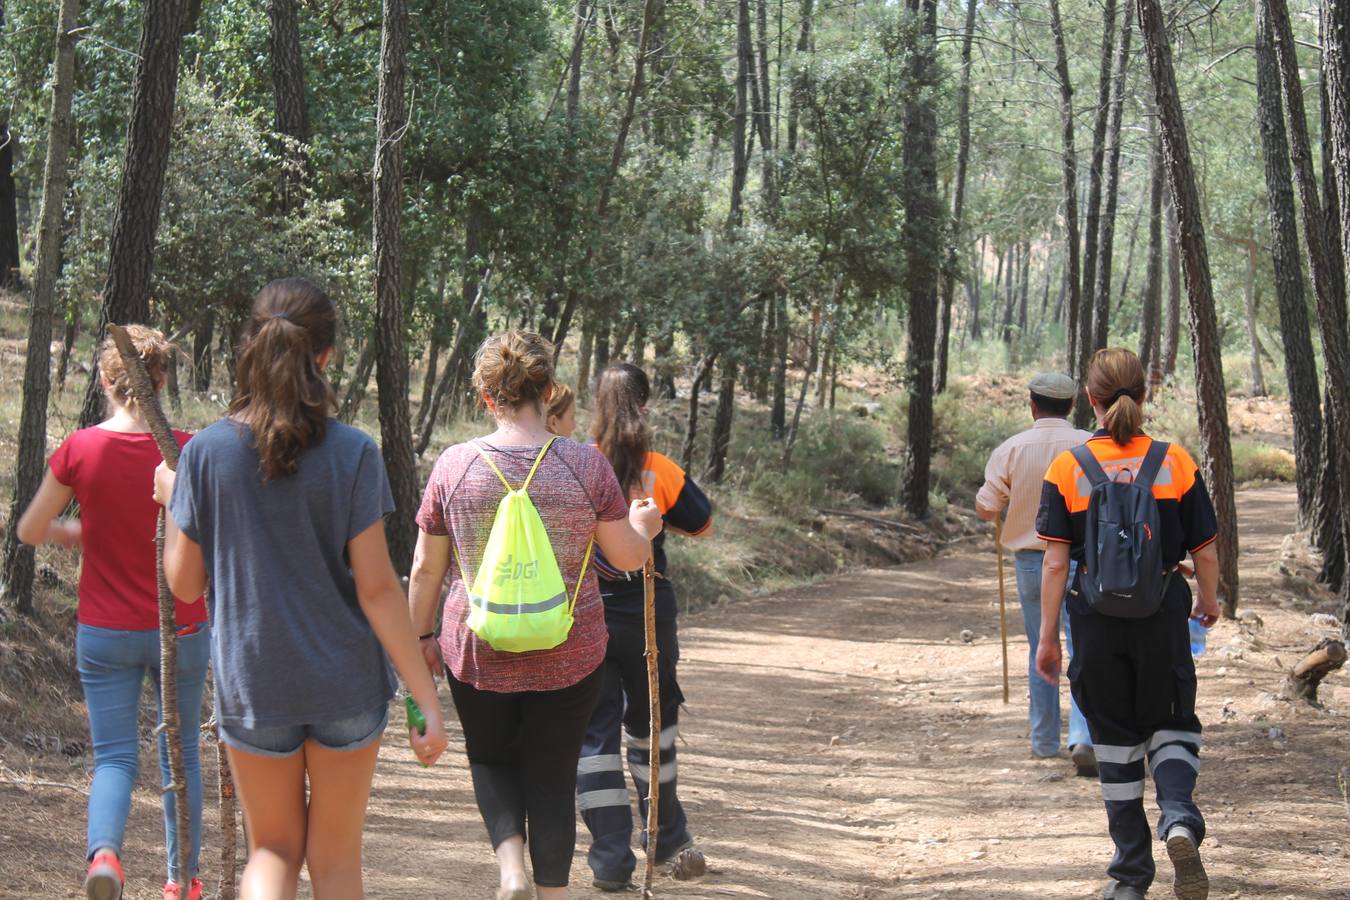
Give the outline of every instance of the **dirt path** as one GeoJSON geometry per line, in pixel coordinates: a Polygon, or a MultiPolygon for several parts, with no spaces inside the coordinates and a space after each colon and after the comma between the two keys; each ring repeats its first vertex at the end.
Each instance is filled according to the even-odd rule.
{"type": "MultiPolygon", "coordinates": [[[[682,680],[690,705],[682,719],[681,792],[712,871],[698,883],[660,879],[658,895],[679,898],[1087,897],[1100,886],[1110,850],[1097,784],[1073,777],[1068,760],[1038,761],[1028,755],[1024,706],[1026,645],[1010,592],[1012,705],[1001,704],[996,579],[992,546],[980,541],[924,563],[839,577],[778,595],[693,615],[682,626],[682,680]],[[976,634],[972,644],[959,639],[964,627],[976,634]]],[[[1350,688],[1344,675],[1323,691],[1329,711],[1294,706],[1272,696],[1286,667],[1326,629],[1311,625],[1308,605],[1294,600],[1269,569],[1293,520],[1293,491],[1280,486],[1241,494],[1244,608],[1257,611],[1265,624],[1252,630],[1221,622],[1200,665],[1200,711],[1206,739],[1198,798],[1211,826],[1207,857],[1216,897],[1350,898],[1350,810],[1336,778],[1350,774],[1350,688]]],[[[491,897],[494,867],[475,808],[458,740],[437,770],[421,771],[391,729],[375,785],[366,842],[369,897],[491,897]]],[[[72,791],[0,787],[6,814],[0,823],[0,892],[7,896],[72,896],[83,811],[72,791]]],[[[129,859],[156,859],[157,806],[149,793],[138,799],[129,859]]],[[[573,872],[575,896],[596,896],[580,851],[573,872]]],[[[152,880],[141,878],[129,895],[149,898],[152,880]]],[[[1166,882],[1153,894],[1171,896],[1166,882]]]]}

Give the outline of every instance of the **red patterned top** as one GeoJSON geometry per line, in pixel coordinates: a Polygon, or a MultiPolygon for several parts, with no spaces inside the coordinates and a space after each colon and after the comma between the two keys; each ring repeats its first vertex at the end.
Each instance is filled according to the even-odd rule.
{"type": "MultiPolygon", "coordinates": [[[[465,625],[469,609],[467,588],[482,558],[498,504],[506,490],[472,444],[453,445],[441,454],[429,479],[417,517],[419,528],[429,534],[450,537],[468,572],[462,572],[452,557],[440,644],[447,666],[455,678],[479,689],[496,692],[549,691],[573,685],[591,673],[603,660],[607,639],[603,607],[594,568],[588,566],[574,612],[574,623],[566,642],[552,649],[519,653],[495,651],[465,625]]],[[[547,530],[566,587],[573,590],[597,523],[625,518],[629,508],[609,461],[595,448],[560,439],[554,441],[529,486],[529,494],[547,530]]],[[[474,443],[488,452],[507,480],[519,487],[542,447],[497,447],[480,440],[474,443]]]]}

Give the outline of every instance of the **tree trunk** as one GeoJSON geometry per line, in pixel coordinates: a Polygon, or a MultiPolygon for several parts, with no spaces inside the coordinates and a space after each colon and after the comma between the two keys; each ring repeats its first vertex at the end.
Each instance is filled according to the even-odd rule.
{"type": "Polygon", "coordinates": [[[193,389],[200,394],[209,392],[212,379],[212,345],[214,340],[215,322],[215,311],[208,308],[200,322],[193,332],[193,389]]]}
{"type": "MultiPolygon", "coordinates": [[[[16,182],[13,174],[14,158],[14,137],[10,122],[0,120],[0,288],[18,290],[21,284],[19,268],[20,260],[16,182]]],[[[0,12],[0,34],[3,34],[3,12],[0,12]]]]}
{"type": "Polygon", "coordinates": [[[1055,69],[1060,91],[1060,112],[1062,143],[1061,155],[1064,205],[1067,303],[1067,372],[1078,374],[1079,317],[1082,312],[1079,248],[1077,186],[1078,175],[1074,145],[1074,126],[1072,102],[1072,88],[1058,0],[1049,0],[1050,22],[1055,46],[1056,64],[1055,69]]]}
{"type": "Polygon", "coordinates": [[[903,144],[906,273],[905,278],[909,321],[906,367],[909,400],[906,435],[907,449],[901,483],[901,503],[915,520],[928,518],[933,424],[934,349],[938,300],[937,290],[941,256],[940,240],[942,211],[937,186],[936,163],[937,120],[931,92],[939,81],[935,56],[937,0],[906,0],[906,14],[919,23],[921,31],[909,58],[909,71],[917,94],[907,103],[903,144]]]}
{"type": "Polygon", "coordinates": [[[1184,116],[1177,88],[1163,17],[1156,0],[1137,0],[1140,26],[1152,78],[1169,181],[1177,215],[1180,245],[1183,251],[1184,275],[1188,294],[1202,451],[1202,466],[1218,519],[1219,591],[1224,615],[1234,617],[1239,601],[1237,568],[1238,548],[1231,451],[1222,360],[1201,208],[1190,152],[1184,116]]]}
{"type": "Polygon", "coordinates": [[[2,579],[5,594],[20,614],[32,613],[32,588],[35,565],[34,548],[18,544],[16,523],[35,495],[46,471],[47,406],[50,392],[50,356],[51,328],[63,235],[63,208],[68,176],[68,155],[71,141],[78,0],[61,0],[55,34],[55,60],[39,226],[36,270],[32,291],[13,495],[4,542],[2,579]]]}
{"type": "Polygon", "coordinates": [[[1116,310],[1119,311],[1124,301],[1128,299],[1128,290],[1132,279],[1137,239],[1140,222],[1143,217],[1145,209],[1144,204],[1141,203],[1135,214],[1128,243],[1124,270],[1120,287],[1115,304],[1116,310]]]}
{"type": "Polygon", "coordinates": [[[1264,397],[1267,393],[1261,365],[1261,346],[1257,329],[1259,293],[1256,280],[1257,274],[1257,243],[1254,237],[1247,244],[1248,263],[1244,291],[1244,311],[1250,349],[1250,371],[1252,382],[1252,397],[1264,397]]]}
{"type": "MultiPolygon", "coordinates": [[[[821,325],[821,314],[818,302],[812,310],[809,340],[809,356],[803,374],[791,424],[786,436],[780,470],[785,473],[789,470],[806,398],[809,392],[809,383],[818,361],[821,325]]],[[[840,283],[836,277],[836,284],[840,283]]]]}
{"type": "Polygon", "coordinates": [[[718,397],[709,449],[707,478],[713,483],[720,483],[725,473],[727,456],[729,449],[735,399],[737,364],[729,359],[724,359],[718,397]]]}
{"type": "Polygon", "coordinates": [[[401,220],[403,197],[401,147],[407,124],[404,93],[408,39],[408,15],[406,0],[383,0],[377,107],[377,129],[373,176],[372,247],[375,274],[376,326],[375,334],[378,399],[382,453],[396,508],[386,523],[390,556],[399,574],[410,570],[416,534],[414,516],[420,499],[411,429],[408,390],[408,363],[405,345],[402,282],[401,220]]]}
{"type": "Polygon", "coordinates": [[[1148,379],[1148,396],[1151,401],[1155,397],[1162,378],[1161,340],[1163,199],[1165,174],[1160,135],[1157,130],[1157,115],[1150,115],[1150,133],[1149,234],[1141,319],[1140,357],[1148,379]]]}
{"type": "Polygon", "coordinates": [[[1306,302],[1294,199],[1291,185],[1287,135],[1284,123],[1279,70],[1269,31],[1270,27],[1263,3],[1256,2],[1256,73],[1257,116],[1263,151],[1265,181],[1269,211],[1275,291],[1280,320],[1284,362],[1294,434],[1299,526],[1305,528],[1311,526],[1321,459],[1322,416],[1320,406],[1320,390],[1306,302]]]}
{"type": "Polygon", "coordinates": [[[681,453],[681,466],[686,472],[692,468],[692,461],[697,439],[699,411],[699,402],[702,386],[710,374],[716,362],[716,355],[705,355],[700,362],[691,382],[686,425],[686,432],[681,453]]]}
{"type": "Polygon", "coordinates": [[[1176,373],[1181,325],[1181,255],[1178,237],[1178,226],[1175,205],[1172,199],[1170,185],[1165,185],[1164,209],[1168,250],[1168,287],[1162,358],[1163,378],[1170,378],[1176,373]]]}
{"type": "MultiPolygon", "coordinates": [[[[605,220],[612,194],[613,185],[624,157],[628,136],[635,113],[637,97],[645,90],[645,68],[654,21],[664,10],[664,0],[644,0],[642,23],[635,61],[634,73],[628,89],[624,111],[620,119],[608,168],[602,181],[595,212],[595,220],[601,223],[605,220]]],[[[574,285],[568,289],[557,325],[552,335],[556,362],[568,333],[579,297],[578,289],[574,285]]],[[[589,246],[579,268],[585,270],[593,257],[595,246],[593,241],[589,246]]]]}
{"type": "Polygon", "coordinates": [[[77,303],[68,300],[65,318],[61,353],[57,369],[57,393],[64,392],[70,361],[78,335],[80,320],[79,307],[77,303]]]}
{"type": "Polygon", "coordinates": [[[983,296],[985,251],[988,241],[988,235],[981,235],[980,250],[974,276],[974,289],[971,295],[970,323],[971,339],[977,341],[982,340],[981,309],[983,296]]]}
{"type": "Polygon", "coordinates": [[[772,396],[771,413],[771,432],[774,439],[784,439],[786,432],[786,393],[788,354],[788,348],[790,333],[790,321],[786,290],[780,288],[775,290],[773,298],[775,309],[774,319],[772,396]]]}
{"type": "Polygon", "coordinates": [[[303,61],[299,29],[297,0],[268,0],[269,29],[272,82],[275,107],[275,130],[291,140],[284,148],[285,170],[282,186],[282,205],[285,210],[293,209],[300,201],[296,187],[304,177],[306,158],[303,146],[309,142],[311,133],[305,94],[303,61]]]}
{"type": "MultiPolygon", "coordinates": [[[[1341,224],[1340,228],[1342,259],[1350,259],[1350,139],[1350,4],[1343,0],[1327,0],[1324,28],[1324,52],[1332,154],[1341,224]]],[[[1331,410],[1328,432],[1334,429],[1333,443],[1336,448],[1336,462],[1341,474],[1339,496],[1343,565],[1350,568],[1350,492],[1343,476],[1350,468],[1350,379],[1346,329],[1347,323],[1344,298],[1329,290],[1327,298],[1318,297],[1318,308],[1331,410]]],[[[1342,570],[1340,590],[1343,633],[1350,633],[1350,580],[1342,570]]],[[[1287,49],[1289,59],[1294,55],[1291,43],[1282,50],[1277,40],[1277,53],[1283,67],[1287,49]]],[[[1282,29],[1280,21],[1272,16],[1278,35],[1282,29]]],[[[1289,103],[1291,116],[1295,108],[1289,103]]]]}
{"type": "MultiPolygon", "coordinates": [[[[1112,52],[1114,47],[1117,12],[1115,0],[1103,0],[1103,30],[1099,70],[1099,87],[1088,178],[1088,189],[1083,238],[1082,296],[1079,314],[1078,347],[1079,357],[1077,367],[1071,371],[1081,378],[1086,371],[1088,362],[1094,350],[1094,323],[1100,229],[1103,198],[1103,179],[1108,127],[1112,106],[1112,52]]],[[[1084,414],[1091,416],[1090,406],[1076,403],[1075,422],[1085,428],[1084,414]]]]}
{"type": "Polygon", "coordinates": [[[1107,132],[1108,150],[1105,183],[1104,209],[1099,224],[1098,255],[1094,293],[1093,334],[1093,350],[1105,348],[1109,338],[1115,221],[1117,212],[1120,176],[1121,132],[1124,98],[1133,27],[1133,19],[1126,10],[1123,20],[1114,69],[1110,116],[1107,132]]]}
{"type": "Polygon", "coordinates": [[[1019,359],[1024,343],[1028,328],[1028,305],[1030,285],[1029,279],[1031,255],[1031,244],[1029,240],[1024,243],[1023,254],[1023,263],[1021,269],[1021,280],[1016,339],[1019,359]]]}
{"type": "Polygon", "coordinates": [[[1010,347],[1012,342],[1012,330],[1013,318],[1016,301],[1017,272],[1020,261],[1020,245],[1015,244],[1008,250],[1008,264],[1004,289],[1003,312],[1000,336],[1005,347],[1010,347]]]}
{"type": "Polygon", "coordinates": [[[579,398],[589,397],[592,378],[591,366],[594,353],[595,341],[595,330],[592,323],[585,321],[582,326],[581,340],[578,355],[577,393],[579,398]]]}
{"type": "MultiPolygon", "coordinates": [[[[131,107],[118,196],[109,239],[109,260],[95,345],[102,340],[107,323],[139,323],[148,321],[151,278],[164,178],[169,154],[186,0],[144,0],[142,7],[142,28],[131,92],[131,107]]],[[[88,382],[79,424],[87,428],[104,417],[104,399],[95,367],[88,382]]]]}
{"type": "Polygon", "coordinates": [[[953,294],[958,264],[956,249],[961,244],[965,193],[970,151],[970,123],[971,55],[978,0],[967,0],[965,25],[962,43],[957,109],[958,147],[953,194],[950,246],[947,256],[947,272],[943,282],[935,374],[935,394],[946,390],[948,376],[953,294]]]}

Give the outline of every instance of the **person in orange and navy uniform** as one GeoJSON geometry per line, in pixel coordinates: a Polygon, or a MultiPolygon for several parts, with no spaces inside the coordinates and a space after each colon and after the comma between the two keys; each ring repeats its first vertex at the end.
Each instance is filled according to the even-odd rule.
{"type": "MultiPolygon", "coordinates": [[[[1145,895],[1156,873],[1143,799],[1146,761],[1154,780],[1160,814],[1157,832],[1173,862],[1175,895],[1186,900],[1204,900],[1209,883],[1197,850],[1205,835],[1205,822],[1192,797],[1198,771],[1202,727],[1195,713],[1196,675],[1189,645],[1188,616],[1211,626],[1218,616],[1217,519],[1208,493],[1191,455],[1172,444],[1161,463],[1151,489],[1159,509],[1161,554],[1166,586],[1159,611],[1142,619],[1104,615],[1090,608],[1081,589],[1088,504],[1092,486],[1071,451],[1058,455],[1046,473],[1037,525],[1039,536],[1048,542],[1042,585],[1042,623],[1037,658],[1037,671],[1050,682],[1058,682],[1061,658],[1058,635],[1059,599],[1063,594],[1071,557],[1079,568],[1067,605],[1074,650],[1068,673],[1074,698],[1086,718],[1094,745],[1115,855],[1107,870],[1112,880],[1102,895],[1115,900],[1135,900],[1145,895]],[[1193,560],[1198,592],[1193,604],[1183,562],[1188,553],[1193,560]]],[[[1087,391],[1101,428],[1086,445],[1109,479],[1134,481],[1154,441],[1141,431],[1145,378],[1138,356],[1126,349],[1105,349],[1094,354],[1086,378],[1087,391]]]]}
{"type": "MultiPolygon", "coordinates": [[[[629,499],[652,498],[661,512],[666,528],[652,541],[656,573],[655,600],[662,729],[656,767],[660,783],[657,863],[670,862],[694,845],[678,796],[676,746],[680,705],[684,700],[676,676],[679,653],[676,598],[664,548],[665,535],[671,531],[694,537],[708,537],[713,531],[711,504],[706,495],[675,462],[650,449],[651,432],[645,416],[651,388],[646,374],[636,366],[621,363],[603,371],[596,390],[591,435],[612,465],[629,499]]],[[[644,583],[641,571],[626,572],[613,567],[597,549],[595,559],[609,635],[601,695],[585,735],[578,767],[578,805],[593,839],[588,855],[596,887],[605,892],[626,890],[637,861],[630,842],[634,823],[624,776],[620,729],[626,733],[628,770],[638,796],[641,815],[645,822],[652,763],[644,626],[644,583]]]]}

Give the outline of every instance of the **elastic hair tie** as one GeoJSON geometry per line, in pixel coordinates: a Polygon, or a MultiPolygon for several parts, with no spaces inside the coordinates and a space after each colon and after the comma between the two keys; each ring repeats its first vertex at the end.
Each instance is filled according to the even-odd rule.
{"type": "Polygon", "coordinates": [[[1112,398],[1112,403],[1123,397],[1132,397],[1132,392],[1127,388],[1121,388],[1115,392],[1112,398]]]}
{"type": "Polygon", "coordinates": [[[285,312],[279,312],[271,314],[268,319],[280,319],[289,321],[289,315],[285,312]]]}

